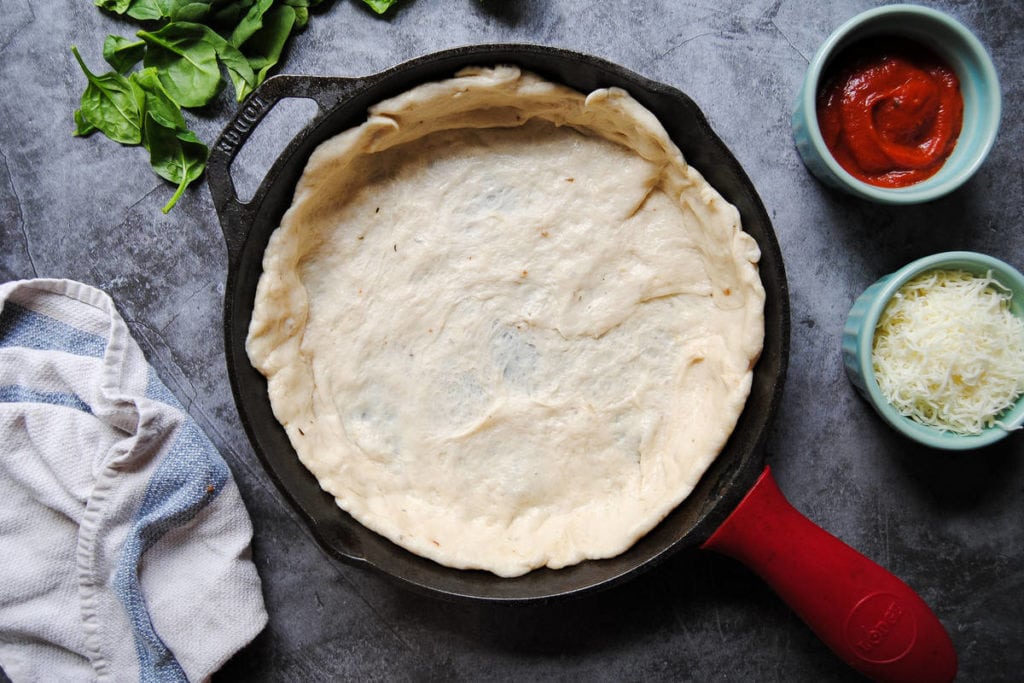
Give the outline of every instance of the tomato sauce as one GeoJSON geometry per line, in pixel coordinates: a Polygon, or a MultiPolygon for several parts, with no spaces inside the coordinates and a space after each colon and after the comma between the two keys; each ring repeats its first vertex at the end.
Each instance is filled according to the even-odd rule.
{"type": "Polygon", "coordinates": [[[852,175],[869,184],[885,187],[904,187],[921,181],[935,174],[954,149],[962,126],[963,102],[958,79],[953,69],[931,50],[922,45],[902,39],[869,39],[839,54],[827,71],[817,98],[818,122],[826,144],[837,162],[852,175]]]}

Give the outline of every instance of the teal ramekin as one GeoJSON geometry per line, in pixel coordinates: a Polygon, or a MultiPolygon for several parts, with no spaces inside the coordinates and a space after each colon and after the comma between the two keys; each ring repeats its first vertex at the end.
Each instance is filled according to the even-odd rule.
{"type": "Polygon", "coordinates": [[[1024,275],[1007,263],[989,256],[973,252],[957,251],[936,254],[913,261],[895,272],[881,278],[865,290],[855,301],[847,317],[842,336],[842,355],[848,378],[885,422],[906,437],[930,447],[947,450],[969,450],[989,445],[1004,438],[1011,432],[1024,426],[1024,395],[999,417],[1004,426],[988,428],[978,435],[962,435],[930,427],[902,415],[885,399],[878,385],[873,369],[872,354],[875,329],[887,303],[900,288],[914,277],[933,270],[962,270],[977,275],[991,273],[994,278],[1012,291],[1010,310],[1017,317],[1024,318],[1024,275]]]}
{"type": "Polygon", "coordinates": [[[795,104],[791,122],[795,145],[807,168],[823,183],[867,200],[890,204],[916,204],[931,201],[952,192],[968,180],[983,163],[996,138],[1001,118],[1001,93],[998,77],[988,52],[974,34],[947,14],[930,8],[908,4],[898,4],[876,8],[857,15],[838,27],[820,47],[811,61],[795,104]],[[828,150],[818,124],[816,109],[817,92],[823,74],[835,56],[851,45],[864,39],[879,36],[904,36],[929,48],[945,60],[955,71],[959,80],[964,105],[962,130],[953,152],[936,174],[916,184],[902,188],[887,188],[875,186],[857,179],[838,164],[828,150]]]}

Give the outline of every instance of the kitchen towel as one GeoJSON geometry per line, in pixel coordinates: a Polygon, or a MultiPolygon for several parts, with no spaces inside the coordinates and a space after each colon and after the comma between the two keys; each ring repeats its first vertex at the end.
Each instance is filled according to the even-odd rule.
{"type": "Polygon", "coordinates": [[[227,465],[207,437],[156,376],[109,297],[100,290],[69,280],[29,280],[0,284],[0,666],[13,681],[203,681],[262,630],[267,621],[258,574],[250,558],[251,522],[227,465]]]}

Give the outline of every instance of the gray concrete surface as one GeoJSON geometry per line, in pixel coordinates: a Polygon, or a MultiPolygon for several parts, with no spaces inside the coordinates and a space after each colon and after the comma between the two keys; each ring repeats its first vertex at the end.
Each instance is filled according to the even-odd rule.
{"type": "MultiPolygon", "coordinates": [[[[932,2],[972,27],[990,49],[1003,82],[1004,112],[999,139],[987,163],[964,189],[931,205],[899,209],[867,204],[825,189],[806,173],[792,145],[788,125],[791,103],[810,56],[833,28],[874,1],[784,1],[403,0],[386,18],[375,17],[354,0],[325,1],[277,72],[350,76],[368,74],[437,49],[480,42],[530,42],[569,48],[602,57],[689,93],[745,167],[773,219],[787,267],[792,301],[792,353],[785,396],[767,445],[767,457],[784,491],[803,513],[909,582],[934,609],[956,642],[962,681],[1018,680],[1024,665],[1024,434],[984,451],[952,455],[912,446],[886,428],[849,386],[838,353],[841,326],[853,298],[876,278],[919,256],[947,249],[981,250],[1023,267],[1024,117],[1020,109],[1024,61],[1024,5],[1014,0],[932,2]]],[[[221,308],[227,267],[225,248],[208,189],[197,184],[166,217],[158,211],[173,190],[150,173],[145,153],[100,138],[72,139],[72,115],[85,82],[67,49],[74,43],[97,69],[104,35],[135,30],[86,2],[0,0],[0,278],[67,277],[108,290],[162,377],[210,434],[234,472],[255,524],[254,552],[270,615],[268,628],[223,668],[214,681],[413,680],[551,680],[838,681],[858,679],[750,571],[727,559],[695,551],[683,553],[624,586],[567,603],[518,608],[446,603],[406,592],[376,574],[337,563],[323,553],[263,472],[240,425],[229,386],[221,336],[221,308]]],[[[226,94],[192,120],[202,138],[211,142],[236,108],[226,94]]],[[[266,164],[277,152],[270,141],[245,152],[266,164]]]]}

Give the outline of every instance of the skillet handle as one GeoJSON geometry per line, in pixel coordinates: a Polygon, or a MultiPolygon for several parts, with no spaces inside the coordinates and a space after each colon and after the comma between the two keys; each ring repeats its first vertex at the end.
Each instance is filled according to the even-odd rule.
{"type": "Polygon", "coordinates": [[[320,109],[308,126],[311,126],[363,84],[365,79],[290,75],[276,75],[266,80],[251,94],[229,122],[211,148],[206,168],[207,180],[228,248],[229,261],[233,263],[240,252],[255,214],[267,191],[264,183],[249,202],[241,202],[230,173],[232,163],[247,141],[270,110],[280,101],[289,98],[303,98],[313,100],[320,109]]]}
{"type": "Polygon", "coordinates": [[[855,669],[877,681],[947,682],[956,677],[957,657],[948,633],[928,606],[907,584],[807,519],[785,499],[767,467],[741,503],[702,546],[737,559],[761,576],[835,653],[855,669]]]}

